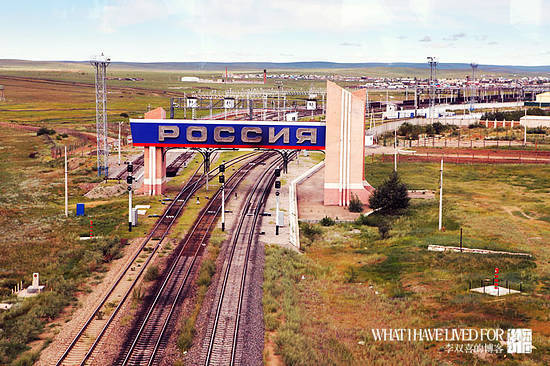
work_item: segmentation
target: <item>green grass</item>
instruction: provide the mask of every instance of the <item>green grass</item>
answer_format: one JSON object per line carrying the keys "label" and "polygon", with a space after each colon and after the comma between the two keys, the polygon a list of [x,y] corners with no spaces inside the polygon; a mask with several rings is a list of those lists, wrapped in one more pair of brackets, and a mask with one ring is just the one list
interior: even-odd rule
{"label": "green grass", "polygon": [[[382,239],[375,225],[380,220],[376,214],[361,224],[339,224],[329,227],[301,224],[301,240],[307,243],[304,256],[290,253],[278,248],[267,249],[264,289],[264,311],[267,329],[276,332],[268,338],[274,339],[279,356],[289,364],[306,364],[308,359],[319,360],[319,364],[342,365],[385,364],[434,364],[449,363],[462,365],[479,364],[548,364],[550,351],[549,327],[550,321],[550,277],[549,250],[544,238],[550,237],[549,213],[550,197],[546,191],[550,183],[550,168],[507,165],[492,166],[446,164],[444,181],[444,232],[437,231],[438,200],[413,200],[411,208],[403,215],[384,218],[391,223],[390,238]],[[496,356],[483,361],[472,355],[451,355],[441,351],[442,344],[376,343],[370,335],[370,328],[431,328],[436,327],[469,327],[532,328],[537,349],[532,355]],[[435,163],[402,163],[398,168],[402,180],[414,189],[437,189],[439,166]],[[514,289],[522,282],[524,294],[504,297],[499,299],[468,292],[469,283],[478,288],[480,280],[493,277],[495,266],[499,268],[501,285],[509,281]],[[458,245],[461,227],[463,231],[464,246],[531,253],[533,258],[491,255],[428,252],[428,244]],[[393,164],[377,162],[366,164],[367,180],[376,187],[386,178],[393,168]],[[289,331],[286,322],[295,312],[300,323]],[[292,311],[285,307],[287,303],[292,305]]]}

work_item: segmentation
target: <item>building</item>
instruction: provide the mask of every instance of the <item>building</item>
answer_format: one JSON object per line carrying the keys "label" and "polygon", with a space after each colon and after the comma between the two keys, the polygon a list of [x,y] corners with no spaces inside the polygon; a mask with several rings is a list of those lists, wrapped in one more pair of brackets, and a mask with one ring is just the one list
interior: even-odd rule
{"label": "building", "polygon": [[527,128],[546,127],[550,127],[550,116],[525,116],[520,118],[520,123],[522,126],[526,126]]}
{"label": "building", "polygon": [[536,102],[541,103],[550,103],[550,92],[544,92],[540,94],[537,94],[536,97]]}

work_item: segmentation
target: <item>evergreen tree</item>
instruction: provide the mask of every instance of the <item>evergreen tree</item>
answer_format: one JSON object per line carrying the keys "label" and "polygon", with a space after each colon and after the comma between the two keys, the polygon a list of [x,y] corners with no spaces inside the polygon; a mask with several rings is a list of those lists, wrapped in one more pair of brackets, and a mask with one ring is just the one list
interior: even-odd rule
{"label": "evergreen tree", "polygon": [[374,194],[370,197],[369,202],[370,208],[375,209],[380,209],[380,212],[392,214],[399,210],[408,208],[410,199],[408,196],[408,191],[406,185],[400,181],[398,174],[394,171],[390,176],[379,188],[375,190]]}

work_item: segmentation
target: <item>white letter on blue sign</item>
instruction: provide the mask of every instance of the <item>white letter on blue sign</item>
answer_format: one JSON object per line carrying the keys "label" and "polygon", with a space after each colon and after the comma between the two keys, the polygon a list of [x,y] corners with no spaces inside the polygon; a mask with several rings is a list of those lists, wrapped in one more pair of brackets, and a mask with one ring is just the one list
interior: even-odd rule
{"label": "white letter on blue sign", "polygon": [[288,126],[287,128],[282,128],[276,135],[275,132],[275,128],[273,127],[269,127],[269,144],[274,143],[281,138],[282,135],[283,139],[283,143],[288,145],[290,136],[289,130]]}
{"label": "white letter on blue sign", "polygon": [[[217,142],[230,142],[228,143],[234,142],[235,138],[234,133],[234,128],[232,127],[227,127],[219,126],[214,128],[214,141]],[[221,134],[223,132],[230,134],[232,134],[230,136],[222,137]]]}
{"label": "white letter on blue sign", "polygon": [[251,143],[261,142],[261,136],[252,137],[248,137],[249,133],[254,133],[259,135],[262,133],[261,128],[257,127],[243,127],[241,131],[241,138],[242,142]]}
{"label": "white letter on blue sign", "polygon": [[159,126],[158,135],[158,140],[160,141],[164,141],[166,137],[167,138],[175,138],[179,137],[179,127],[177,126]]}
{"label": "white letter on blue sign", "polygon": [[[187,141],[192,142],[206,142],[207,140],[207,131],[206,127],[202,126],[191,126],[187,128],[187,134],[186,132]],[[201,135],[197,137],[193,136],[193,132],[197,132]]]}
{"label": "white letter on blue sign", "polygon": [[[317,140],[316,141],[317,134],[317,130],[314,128],[298,128],[296,131],[297,143],[301,144],[302,143],[307,140],[309,140],[312,144],[316,144]],[[310,134],[308,135],[303,135],[305,134]]]}

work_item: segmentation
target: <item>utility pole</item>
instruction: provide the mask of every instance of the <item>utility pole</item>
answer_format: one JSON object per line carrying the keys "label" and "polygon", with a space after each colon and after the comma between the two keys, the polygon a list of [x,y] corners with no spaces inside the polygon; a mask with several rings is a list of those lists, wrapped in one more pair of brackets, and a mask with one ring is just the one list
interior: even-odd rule
{"label": "utility pole", "polygon": [[279,235],[279,224],[280,226],[279,217],[279,197],[280,193],[279,190],[281,187],[281,183],[279,179],[281,171],[279,167],[278,166],[275,170],[275,175],[276,179],[275,183],[276,195],[276,235]]}
{"label": "utility pole", "polygon": [[222,196],[221,213],[221,217],[222,221],[221,225],[222,231],[225,231],[225,197],[224,190],[225,178],[223,173],[225,172],[225,165],[221,164],[219,168],[220,173],[221,173],[219,177],[219,182],[222,186],[221,192]]}
{"label": "utility pole", "polygon": [[118,125],[119,129],[118,127],[118,165],[122,164],[121,163],[121,126],[123,122],[121,120]]}
{"label": "utility pole", "polygon": [[65,216],[68,217],[68,173],[67,154],[67,148],[65,145],[65,159],[64,163],[65,177]]}
{"label": "utility pole", "polygon": [[443,185],[443,158],[441,159],[440,176],[440,182],[439,207],[439,231],[443,230],[442,229],[442,205]]}
{"label": "utility pole", "polygon": [[129,211],[128,218],[129,228],[129,232],[133,231],[132,230],[133,219],[132,218],[132,191],[133,175],[132,177],[133,167],[132,162],[128,162],[127,170],[128,174],[127,180],[129,196]]}

